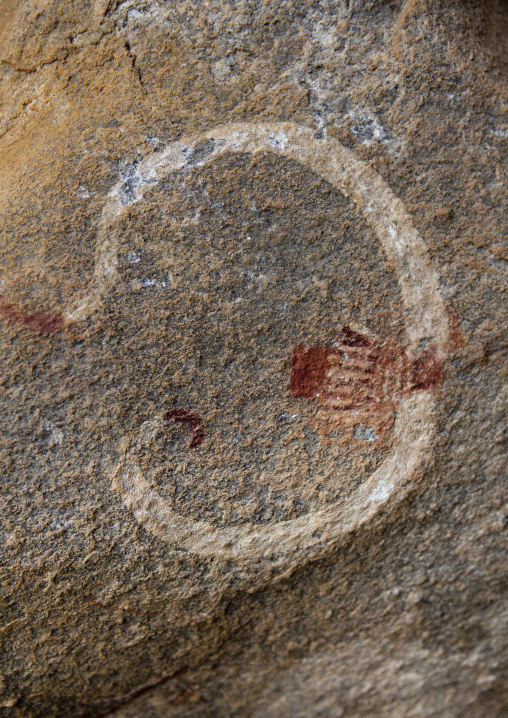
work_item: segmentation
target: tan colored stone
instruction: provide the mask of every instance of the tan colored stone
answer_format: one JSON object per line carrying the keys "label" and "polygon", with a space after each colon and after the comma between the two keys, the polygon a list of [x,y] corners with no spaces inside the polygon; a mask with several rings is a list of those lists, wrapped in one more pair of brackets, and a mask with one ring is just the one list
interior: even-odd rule
{"label": "tan colored stone", "polygon": [[508,710],[506,616],[506,339],[507,7],[501,0],[470,0],[218,2],[8,0],[0,4],[0,196],[2,235],[0,250],[2,539],[1,567],[2,635],[0,705],[7,716],[265,716],[501,718]]}

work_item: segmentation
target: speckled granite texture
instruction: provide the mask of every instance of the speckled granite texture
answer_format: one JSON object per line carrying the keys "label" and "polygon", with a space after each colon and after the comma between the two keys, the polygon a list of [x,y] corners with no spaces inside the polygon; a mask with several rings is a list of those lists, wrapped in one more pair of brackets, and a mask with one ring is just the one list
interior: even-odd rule
{"label": "speckled granite texture", "polygon": [[508,4],[503,0],[237,0],[125,0],[4,0],[0,5],[0,356],[1,490],[0,563],[0,715],[9,718],[318,718],[502,718],[508,715],[507,484],[507,288]]}

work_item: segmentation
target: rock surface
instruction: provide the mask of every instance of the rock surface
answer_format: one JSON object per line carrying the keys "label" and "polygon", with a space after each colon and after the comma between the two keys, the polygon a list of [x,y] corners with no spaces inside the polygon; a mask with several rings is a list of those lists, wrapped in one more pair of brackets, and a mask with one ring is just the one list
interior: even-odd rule
{"label": "rock surface", "polygon": [[500,718],[508,714],[507,494],[507,281],[508,5],[502,0],[308,0],[216,2],[7,0],[0,5],[1,113],[0,379],[2,496],[0,714],[15,717],[342,717]]}

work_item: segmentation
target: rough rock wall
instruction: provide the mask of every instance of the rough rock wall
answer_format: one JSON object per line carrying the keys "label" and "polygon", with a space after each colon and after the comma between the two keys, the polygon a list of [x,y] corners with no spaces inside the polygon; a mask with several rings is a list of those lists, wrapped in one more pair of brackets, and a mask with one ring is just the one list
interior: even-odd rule
{"label": "rough rock wall", "polygon": [[5,716],[150,716],[501,717],[508,713],[506,565],[506,355],[508,6],[506,2],[310,0],[214,2],[6,0],[0,5],[1,91],[0,401],[2,410],[1,709]]}

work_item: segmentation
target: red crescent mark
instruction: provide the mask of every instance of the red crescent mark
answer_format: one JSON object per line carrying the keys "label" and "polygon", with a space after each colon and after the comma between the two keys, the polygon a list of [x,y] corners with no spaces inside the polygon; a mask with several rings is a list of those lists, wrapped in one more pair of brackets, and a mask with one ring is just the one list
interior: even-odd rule
{"label": "red crescent mark", "polygon": [[0,296],[0,314],[10,322],[26,327],[32,331],[38,333],[53,333],[61,331],[65,326],[65,321],[62,314],[57,314],[53,315],[42,313],[31,314],[22,311],[4,300]]}
{"label": "red crescent mark", "polygon": [[195,412],[183,409],[174,409],[167,412],[164,417],[166,421],[172,421],[186,423],[191,430],[191,440],[189,448],[197,448],[203,441],[205,437],[205,432],[203,426],[203,420]]}

